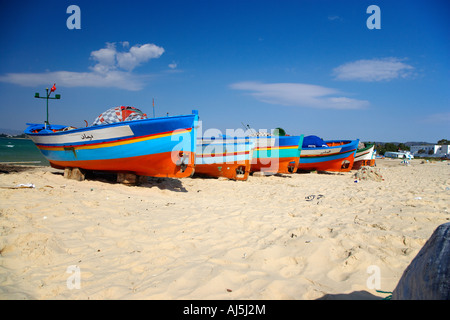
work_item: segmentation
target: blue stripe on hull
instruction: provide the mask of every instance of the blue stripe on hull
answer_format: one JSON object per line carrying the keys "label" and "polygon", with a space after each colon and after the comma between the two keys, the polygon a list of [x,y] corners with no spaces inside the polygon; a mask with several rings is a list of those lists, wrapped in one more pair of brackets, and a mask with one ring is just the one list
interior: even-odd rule
{"label": "blue stripe on hull", "polygon": [[258,141],[267,141],[274,138],[275,142],[274,147],[279,147],[288,146],[298,145],[300,150],[301,148],[301,143],[300,146],[299,144],[302,139],[303,136],[259,136],[255,137],[250,137],[248,138],[255,142],[255,144],[258,144]]}
{"label": "blue stripe on hull", "polygon": [[54,132],[50,130],[62,130],[66,126],[54,125],[48,125],[46,130],[43,124],[30,124],[24,133],[31,137],[42,153],[50,161],[80,161],[121,159],[178,151],[195,152],[198,116],[196,112],[191,115],[187,115],[130,121],[70,130]]}
{"label": "blue stripe on hull", "polygon": [[185,133],[148,140],[136,142],[131,142],[126,144],[108,147],[104,147],[92,149],[81,149],[57,150],[40,150],[49,160],[62,161],[74,161],[97,160],[105,160],[126,158],[168,152],[175,150],[179,151],[181,150],[188,151],[192,151],[192,143],[191,132],[187,132]]}

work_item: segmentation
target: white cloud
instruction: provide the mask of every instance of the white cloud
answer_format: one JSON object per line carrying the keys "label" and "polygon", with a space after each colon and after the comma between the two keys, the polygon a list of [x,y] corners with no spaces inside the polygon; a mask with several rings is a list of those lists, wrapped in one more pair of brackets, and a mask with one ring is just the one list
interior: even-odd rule
{"label": "white cloud", "polygon": [[95,60],[98,62],[95,66],[91,68],[93,71],[103,73],[107,72],[116,68],[116,57],[117,53],[116,48],[114,43],[107,43],[107,47],[96,51],[91,52],[91,59]]}
{"label": "white cloud", "polygon": [[261,101],[266,103],[290,106],[308,107],[324,109],[361,109],[368,106],[370,102],[363,100],[358,100],[342,96],[338,90],[315,85],[298,83],[276,83],[268,84],[257,82],[240,82],[230,85],[231,89],[250,91],[250,95]]}
{"label": "white cloud", "polygon": [[[90,58],[97,62],[94,66],[90,68],[91,72],[77,72],[61,71],[38,73],[10,73],[0,76],[0,81],[26,86],[48,85],[56,82],[58,86],[67,87],[112,87],[134,91],[143,89],[146,80],[152,75],[138,75],[131,73],[135,68],[151,59],[158,58],[164,53],[164,49],[153,44],[136,45],[132,47],[127,51],[122,52],[118,51],[115,43],[107,43],[105,48],[91,52]],[[129,43],[125,41],[121,43],[124,49],[129,48]]]}
{"label": "white cloud", "polygon": [[129,52],[120,52],[116,53],[117,59],[117,63],[118,67],[126,70],[131,71],[137,66],[154,58],[158,58],[164,53],[164,49],[153,44],[145,44],[140,46],[138,45],[130,48]]}
{"label": "white cloud", "polygon": [[81,72],[55,71],[57,72],[33,73],[10,73],[0,77],[0,81],[25,86],[33,87],[42,85],[47,86],[52,83],[56,83],[58,87],[111,87],[134,91],[140,90],[144,87],[145,81],[143,81],[151,76],[139,76],[131,73],[120,71],[111,71],[103,73],[97,72]]}
{"label": "white cloud", "polygon": [[401,61],[401,59],[390,57],[391,58],[364,60],[359,60],[341,65],[333,70],[333,74],[337,80],[344,80],[346,81],[351,80],[368,82],[381,81],[387,81],[398,78],[406,78],[412,74],[413,67]]}
{"label": "white cloud", "polygon": [[167,66],[171,69],[176,69],[177,67],[177,63],[174,62],[172,63]]}
{"label": "white cloud", "polygon": [[[97,64],[93,67],[91,69],[97,72],[107,72],[111,70],[122,69],[127,71],[131,71],[139,65],[154,58],[159,58],[164,53],[164,49],[153,44],[136,45],[130,48],[129,51],[121,52],[118,51],[115,43],[107,43],[106,48],[91,52],[91,59],[97,61]],[[129,47],[129,43],[125,41],[122,44],[124,48]]]}

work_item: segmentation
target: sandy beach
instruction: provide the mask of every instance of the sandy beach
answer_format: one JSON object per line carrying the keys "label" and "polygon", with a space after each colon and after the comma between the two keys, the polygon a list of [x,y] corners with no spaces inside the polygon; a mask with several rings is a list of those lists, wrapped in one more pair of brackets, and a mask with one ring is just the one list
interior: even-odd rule
{"label": "sandy beach", "polygon": [[[0,171],[0,299],[265,299],[380,299],[387,296],[369,285],[373,270],[379,270],[379,291],[393,291],[403,272],[437,227],[450,220],[450,162],[423,163],[415,158],[408,167],[397,160],[377,160],[377,167],[384,180],[355,180],[353,172],[334,174],[313,173],[260,177],[251,176],[247,181],[196,178],[174,179],[152,179],[140,186],[127,186],[103,179],[77,181],[65,179],[62,171],[46,167],[26,167]],[[33,184],[34,188],[14,188],[21,184]]]}

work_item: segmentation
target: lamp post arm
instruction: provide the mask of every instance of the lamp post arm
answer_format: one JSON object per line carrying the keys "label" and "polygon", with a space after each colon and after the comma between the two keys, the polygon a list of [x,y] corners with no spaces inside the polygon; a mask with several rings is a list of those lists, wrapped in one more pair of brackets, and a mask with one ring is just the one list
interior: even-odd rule
{"label": "lamp post arm", "polygon": [[49,116],[48,103],[49,95],[48,88],[46,88],[47,95],[46,104],[46,113],[47,111],[46,125],[49,125]]}
{"label": "lamp post arm", "polygon": [[49,123],[49,104],[48,100],[51,99],[60,99],[61,97],[61,95],[60,94],[56,94],[55,97],[50,97],[52,91],[49,92],[49,88],[46,88],[46,96],[44,97],[39,96],[39,93],[35,93],[35,98],[46,99],[46,114],[45,129],[47,129],[47,125],[51,125]]}

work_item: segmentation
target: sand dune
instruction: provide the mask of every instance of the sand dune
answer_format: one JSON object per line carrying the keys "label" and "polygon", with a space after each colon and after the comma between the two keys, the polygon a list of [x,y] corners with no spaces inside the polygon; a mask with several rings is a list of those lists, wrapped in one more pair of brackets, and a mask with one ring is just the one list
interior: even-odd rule
{"label": "sand dune", "polygon": [[[140,186],[128,186],[101,180],[76,181],[64,179],[63,172],[46,167],[26,168],[18,172],[0,173],[0,299],[321,299],[345,298],[375,299],[387,296],[368,286],[371,265],[380,270],[380,290],[392,291],[406,268],[437,226],[449,220],[450,186],[450,167],[447,162],[425,163],[414,159],[409,166],[400,165],[400,160],[376,160],[384,181],[355,180],[352,172],[340,174],[298,174],[281,176],[251,177],[246,182],[196,178],[176,179],[152,179]],[[8,188],[27,183],[35,184],[34,188]],[[79,270],[79,288],[74,280]]]}

